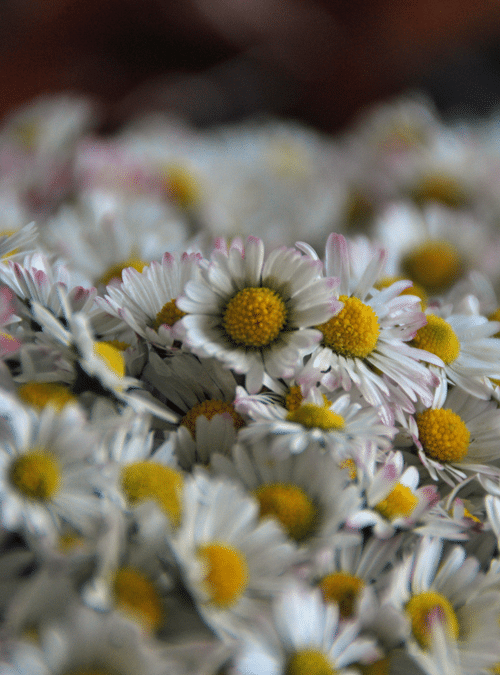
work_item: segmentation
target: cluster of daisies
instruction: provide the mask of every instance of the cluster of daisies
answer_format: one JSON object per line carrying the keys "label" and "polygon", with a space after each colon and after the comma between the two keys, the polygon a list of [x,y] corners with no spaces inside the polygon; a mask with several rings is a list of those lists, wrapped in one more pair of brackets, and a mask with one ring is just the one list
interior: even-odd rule
{"label": "cluster of daisies", "polygon": [[329,138],[290,123],[267,120],[214,130],[195,130],[172,119],[148,118],[106,137],[97,134],[98,112],[92,102],[69,97],[40,100],[7,118],[0,132],[0,673],[7,675],[489,675],[500,672],[500,232],[500,137],[494,120],[445,126],[426,101],[410,98],[374,110],[341,137]]}

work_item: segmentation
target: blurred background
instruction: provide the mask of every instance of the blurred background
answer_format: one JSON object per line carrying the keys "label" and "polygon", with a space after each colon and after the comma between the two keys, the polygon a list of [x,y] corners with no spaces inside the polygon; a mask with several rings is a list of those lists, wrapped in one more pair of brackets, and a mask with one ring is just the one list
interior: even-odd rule
{"label": "blurred background", "polygon": [[201,126],[240,119],[250,114],[265,112],[289,116],[327,131],[339,131],[366,105],[415,87],[428,92],[444,115],[486,114],[498,105],[500,94],[500,3],[496,0],[405,0],[315,0],[92,0],[2,0],[0,15],[0,116],[39,94],[68,90],[97,96],[105,108],[103,130],[112,129],[138,111],[161,109],[178,113],[193,123]]}

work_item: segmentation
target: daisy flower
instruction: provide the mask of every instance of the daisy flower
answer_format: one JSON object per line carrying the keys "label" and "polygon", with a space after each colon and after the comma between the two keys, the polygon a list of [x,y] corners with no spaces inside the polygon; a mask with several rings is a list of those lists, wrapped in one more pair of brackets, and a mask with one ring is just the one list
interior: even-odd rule
{"label": "daisy flower", "polygon": [[366,493],[366,507],[358,511],[348,518],[347,525],[352,528],[361,528],[372,526],[375,536],[383,539],[393,536],[398,529],[412,529],[426,511],[439,499],[435,487],[426,485],[418,488],[419,478],[418,470],[411,466],[404,469],[403,456],[399,451],[388,455],[383,464],[365,487]]}
{"label": "daisy flower", "polygon": [[63,522],[69,522],[76,530],[84,530],[102,515],[99,494],[112,495],[113,486],[103,480],[99,473],[98,467],[93,461],[96,444],[95,434],[88,426],[82,411],[74,406],[68,406],[59,413],[52,407],[47,407],[38,415],[26,409],[6,392],[0,395],[0,416],[3,421],[3,436],[0,446],[0,464],[1,519],[5,527],[10,530],[20,529],[28,534],[53,538],[60,531]]}
{"label": "daisy flower", "polygon": [[328,452],[340,463],[347,458],[356,459],[366,454],[368,445],[380,449],[387,449],[396,430],[381,421],[377,410],[363,401],[351,401],[351,394],[341,391],[324,395],[319,387],[310,388],[306,397],[302,397],[300,403],[289,398],[287,408],[277,403],[256,407],[251,400],[259,397],[247,397],[243,388],[238,388],[238,395],[235,404],[238,411],[246,412],[255,419],[241,430],[238,438],[243,442],[268,442],[272,456],[282,458],[292,454],[299,454],[312,445],[317,451]]}
{"label": "daisy flower", "polygon": [[467,557],[465,550],[459,545],[454,546],[443,559],[443,540],[436,538],[422,537],[416,552],[409,556],[394,570],[392,582],[387,588],[384,600],[404,612],[407,620],[405,629],[403,621],[401,628],[407,631],[406,639],[425,650],[431,649],[434,635],[433,626],[436,621],[440,622],[446,635],[458,648],[461,664],[472,663],[472,659],[476,659],[475,672],[480,672],[482,668],[492,667],[498,659],[498,642],[500,638],[500,627],[498,620],[500,605],[500,593],[494,590],[479,592],[484,575],[479,570],[479,562],[473,557]]}
{"label": "daisy flower", "polygon": [[227,631],[235,621],[243,619],[249,620],[261,606],[258,599],[268,597],[277,592],[281,585],[281,577],[297,559],[293,544],[286,539],[280,526],[271,519],[258,522],[258,502],[244,494],[240,486],[223,479],[209,479],[203,472],[199,471],[186,478],[183,493],[183,516],[181,524],[172,536],[171,545],[187,586],[204,620],[216,631]]}
{"label": "daisy flower", "polygon": [[321,333],[311,327],[327,320],[340,306],[331,293],[337,281],[331,278],[321,278],[322,263],[303,255],[298,250],[282,248],[274,250],[264,261],[264,245],[262,240],[250,237],[245,248],[236,239],[227,250],[226,242],[220,241],[212,256],[211,262],[201,270],[202,280],[188,282],[183,295],[177,301],[177,306],[188,315],[181,320],[186,332],[185,343],[197,355],[215,357],[237,373],[246,374],[246,388],[252,393],[258,392],[267,377],[291,377],[301,358],[310,353],[321,338]]}
{"label": "daisy flower", "polygon": [[174,341],[182,339],[182,331],[178,331],[178,321],[185,314],[176,306],[176,299],[180,296],[189,280],[197,280],[201,254],[185,253],[181,256],[166,252],[160,263],[153,261],[140,272],[132,267],[125,268],[122,273],[122,284],[108,285],[104,299],[98,298],[97,303],[104,311],[122,319],[139,335],[149,342],[161,348],[172,347]]}
{"label": "daisy flower", "polygon": [[[358,487],[349,483],[349,476],[339,469],[337,462],[329,455],[318,453],[314,447],[306,448],[302,454],[290,456],[277,462],[270,461],[270,455],[267,443],[254,444],[248,449],[240,445],[235,447],[230,458],[217,454],[213,454],[211,466],[214,472],[240,481],[259,502],[260,518],[274,518],[282,525],[288,536],[306,551],[310,552],[327,544],[341,529],[347,518],[359,508],[361,502]],[[345,538],[350,538],[350,534],[344,534]]]}
{"label": "daisy flower", "polygon": [[339,627],[339,612],[336,604],[325,604],[318,589],[312,589],[296,581],[287,583],[282,593],[273,603],[273,619],[271,625],[263,627],[262,636],[256,633],[239,635],[242,641],[242,650],[235,660],[236,672],[251,675],[274,675],[306,673],[321,673],[327,675],[353,675],[359,672],[355,666],[373,664],[381,655],[375,644],[374,640],[358,636],[360,626],[354,621]]}
{"label": "daisy flower", "polygon": [[400,293],[410,286],[410,282],[397,282],[380,291],[374,287],[384,263],[385,253],[381,250],[375,255],[360,276],[352,277],[350,268],[355,264],[352,248],[344,236],[333,234],[328,237],[326,252],[326,274],[337,274],[341,279],[337,297],[343,304],[342,310],[327,321],[317,326],[322,334],[321,343],[311,356],[312,363],[322,374],[321,381],[330,391],[340,387],[349,390],[354,383],[368,403],[379,409],[386,423],[392,423],[394,417],[386,378],[396,384],[411,401],[422,400],[431,403],[435,378],[419,360],[428,360],[440,364],[440,360],[423,350],[416,349],[408,344],[419,328],[425,324],[425,317],[420,309],[419,298]]}
{"label": "daisy flower", "polygon": [[480,400],[455,387],[448,395],[442,405],[425,409],[408,418],[408,430],[416,446],[420,461],[429,472],[433,480],[441,479],[452,486],[466,478],[469,473],[476,473],[495,478],[500,475],[496,462],[500,457],[500,412],[495,402]]}

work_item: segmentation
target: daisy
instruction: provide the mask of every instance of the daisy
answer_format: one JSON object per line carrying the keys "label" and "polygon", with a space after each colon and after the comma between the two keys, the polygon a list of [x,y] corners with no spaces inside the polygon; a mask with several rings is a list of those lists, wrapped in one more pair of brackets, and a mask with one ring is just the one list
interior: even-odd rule
{"label": "daisy", "polygon": [[439,365],[440,361],[433,355],[407,344],[425,322],[417,296],[400,295],[411,283],[403,281],[397,282],[378,292],[374,287],[384,263],[385,253],[379,250],[360,276],[353,277],[350,272],[354,257],[349,243],[342,235],[332,234],[328,239],[326,251],[326,273],[339,275],[338,299],[344,304],[342,310],[326,322],[317,326],[322,334],[321,345],[316,348],[311,357],[312,364],[322,373],[321,381],[330,391],[340,387],[349,390],[354,383],[369,404],[379,409],[384,421],[391,424],[395,416],[391,407],[390,392],[386,380],[394,382],[412,402],[420,399],[431,403],[435,378],[419,360],[429,360]]}
{"label": "daisy", "polygon": [[336,604],[325,604],[318,589],[312,589],[294,580],[285,586],[281,595],[273,602],[273,619],[271,625],[262,625],[262,636],[256,633],[239,635],[243,643],[241,652],[235,659],[236,672],[251,675],[277,675],[301,673],[312,673],[352,675],[358,672],[356,665],[365,665],[373,663],[380,657],[380,652],[376,647],[373,639],[358,636],[360,626],[354,621],[339,627],[339,612]]}
{"label": "daisy", "polygon": [[171,545],[186,584],[203,618],[216,632],[229,630],[231,625],[243,619],[248,621],[261,607],[262,599],[270,596],[278,591],[281,586],[281,577],[297,559],[292,543],[286,539],[280,526],[270,519],[258,522],[258,502],[244,494],[240,486],[226,480],[208,478],[202,471],[198,471],[186,478],[183,493],[183,516],[181,524],[172,536]]}
{"label": "daisy", "polygon": [[393,579],[386,592],[384,600],[404,612],[407,623],[402,622],[401,627],[409,644],[415,643],[424,650],[430,650],[435,633],[433,629],[434,622],[439,621],[445,634],[457,646],[461,664],[471,663],[475,659],[476,672],[493,665],[498,658],[498,641],[500,637],[498,618],[500,607],[500,595],[499,591],[478,592],[484,575],[479,571],[479,563],[474,557],[467,557],[465,550],[459,545],[452,547],[447,556],[443,558],[443,544],[442,539],[423,537],[414,553],[408,556],[393,572]]}
{"label": "daisy", "polygon": [[[222,474],[241,482],[259,502],[260,518],[274,518],[281,524],[290,538],[308,553],[330,543],[331,538],[340,532],[347,518],[359,508],[361,502],[358,487],[349,483],[349,476],[339,469],[337,462],[329,455],[318,453],[314,447],[308,447],[302,454],[290,456],[277,462],[270,461],[270,455],[267,443],[259,443],[246,448],[238,444],[233,450],[230,458],[217,454],[213,455],[211,465],[215,474]],[[343,534],[345,538],[350,539],[350,534]]]}
{"label": "daisy", "polygon": [[340,306],[330,292],[337,282],[333,279],[320,277],[322,265],[293,249],[275,249],[264,261],[264,245],[262,240],[250,237],[245,248],[236,239],[229,248],[220,240],[208,266],[201,270],[202,280],[188,282],[183,295],[177,301],[177,306],[188,314],[181,321],[186,332],[185,340],[188,348],[198,355],[215,357],[238,373],[245,374],[247,389],[252,393],[258,392],[267,377],[291,377],[301,358],[312,351],[322,335],[311,326],[327,320]]}
{"label": "daisy", "polygon": [[379,449],[387,449],[396,429],[382,422],[376,409],[365,404],[364,400],[352,401],[350,394],[340,391],[324,395],[319,387],[310,388],[306,396],[296,403],[288,399],[288,408],[276,403],[257,407],[249,400],[244,389],[238,387],[238,396],[235,403],[236,409],[251,415],[255,419],[240,431],[239,437],[242,442],[268,442],[272,456],[281,458],[302,452],[309,447],[314,447],[316,451],[329,452],[339,463],[348,458],[356,460],[366,454],[368,446]]}
{"label": "daisy", "polygon": [[26,409],[7,393],[0,393],[0,415],[3,420],[4,433],[0,446],[0,459],[1,467],[0,482],[2,523],[9,530],[19,529],[28,534],[53,539],[61,529],[63,521],[69,523],[77,530],[83,531],[102,515],[99,495],[113,495],[113,485],[106,483],[99,474],[99,468],[93,461],[96,444],[95,434],[88,426],[81,410],[74,406],[68,406],[58,413],[51,407],[47,407],[38,415]]}
{"label": "daisy", "polygon": [[176,299],[180,296],[189,280],[197,281],[201,254],[191,253],[184,253],[180,256],[166,252],[163,256],[161,263],[153,261],[140,272],[132,267],[125,268],[122,273],[122,284],[108,285],[106,296],[97,299],[97,304],[106,312],[122,319],[138,334],[148,341],[161,348],[172,347],[174,341],[182,339],[182,333],[177,330],[178,321],[185,314],[176,306]]}
{"label": "daisy", "polygon": [[479,400],[456,387],[448,395],[442,405],[424,409],[408,419],[408,430],[417,449],[419,459],[434,481],[440,478],[452,486],[466,478],[468,474],[483,474],[487,477],[497,478],[500,474],[495,462],[500,458],[500,412],[495,402]]}

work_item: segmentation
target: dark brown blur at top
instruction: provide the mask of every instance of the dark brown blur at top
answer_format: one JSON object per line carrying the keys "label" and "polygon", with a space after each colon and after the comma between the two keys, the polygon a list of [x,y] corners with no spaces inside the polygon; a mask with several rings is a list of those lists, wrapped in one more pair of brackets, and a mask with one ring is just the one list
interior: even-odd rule
{"label": "dark brown blur at top", "polygon": [[0,115],[40,94],[68,90],[96,95],[105,105],[109,127],[140,111],[157,108],[179,112],[195,123],[206,124],[234,119],[255,112],[265,111],[294,116],[325,129],[335,130],[366,104],[419,83],[422,77],[439,62],[454,58],[458,53],[493,43],[500,33],[500,3],[496,0],[484,0],[478,3],[467,0],[334,0],[172,0],[3,0],[0,15]]}

